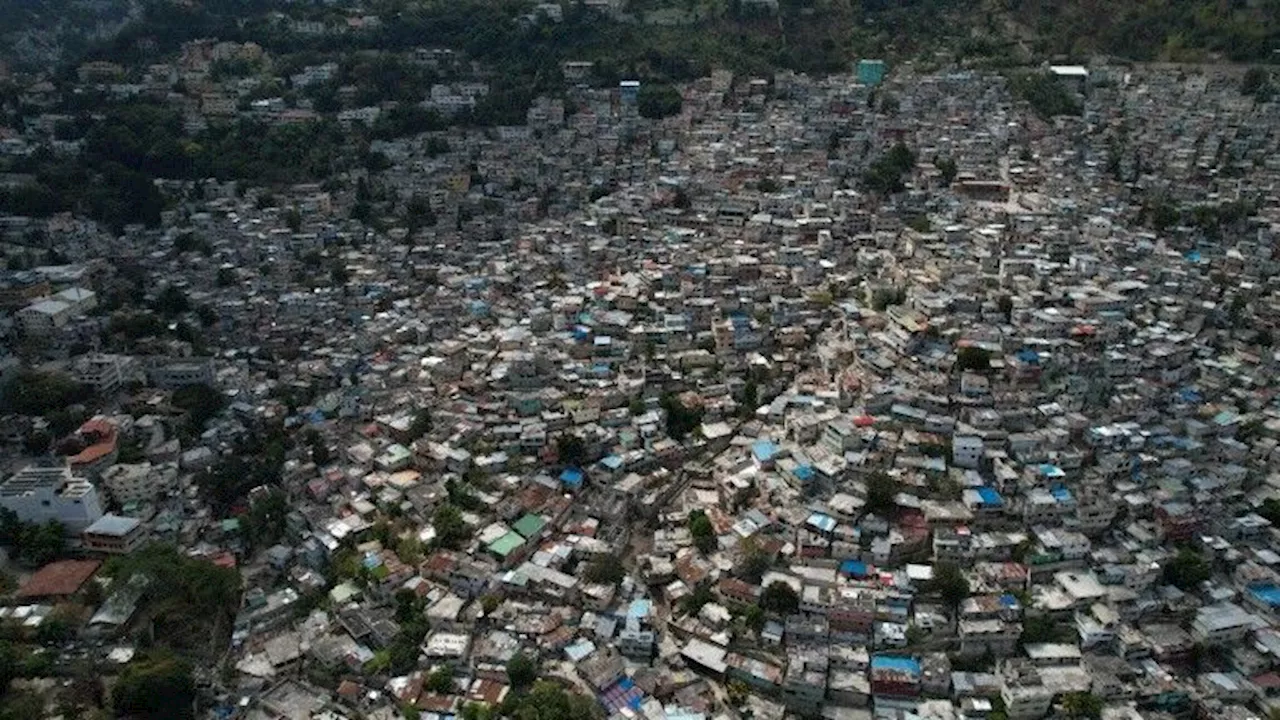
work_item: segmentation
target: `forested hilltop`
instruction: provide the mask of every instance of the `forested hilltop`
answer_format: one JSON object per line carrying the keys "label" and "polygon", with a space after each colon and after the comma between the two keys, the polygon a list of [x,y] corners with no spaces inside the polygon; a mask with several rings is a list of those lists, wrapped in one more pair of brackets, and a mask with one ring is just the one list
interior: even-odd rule
{"label": "forested hilltop", "polygon": [[[1006,70],[1050,60],[1082,62],[1102,53],[1114,59],[1269,63],[1280,59],[1280,0],[1149,0],[1142,2],[1015,0],[579,0],[566,4],[503,0],[373,0],[365,5],[288,3],[277,0],[139,0],[142,4],[0,0],[10,6],[0,16],[16,20],[10,33],[34,38],[43,22],[65,36],[68,24],[83,21],[93,36],[61,43],[68,57],[33,71],[30,57],[15,57],[9,77],[0,72],[0,127],[22,128],[48,120],[44,142],[0,162],[10,181],[0,192],[0,211],[38,217],[72,210],[119,230],[131,222],[157,226],[166,203],[154,180],[233,179],[261,185],[330,181],[340,168],[381,169],[375,142],[461,125],[490,126],[523,124],[535,97],[566,98],[571,84],[615,88],[621,79],[641,79],[640,114],[654,118],[678,112],[681,99],[672,87],[721,67],[746,75],[847,72],[858,58],[883,58],[895,65],[911,58],[920,69],[971,68]],[[187,45],[196,39],[238,49],[193,73]],[[429,95],[470,82],[482,83],[485,91],[462,106],[442,108]],[[1270,73],[1259,69],[1259,98],[1272,92]],[[440,48],[456,51],[452,62],[425,57]],[[372,109],[378,117],[354,122],[343,115]],[[569,80],[564,74],[570,62],[587,69]],[[104,30],[103,17],[113,17],[119,32]],[[298,113],[281,123],[281,110]]]}
{"label": "forested hilltop", "polygon": [[[274,51],[385,48],[431,42],[464,48],[493,60],[526,63],[530,58],[551,61],[568,52],[578,59],[603,60],[620,69],[676,57],[682,69],[696,69],[712,63],[754,70],[770,66],[810,72],[835,71],[860,54],[893,57],[947,52],[959,57],[1004,62],[1055,55],[1076,56],[1099,53],[1135,60],[1275,62],[1280,42],[1280,0],[618,0],[608,4],[612,21],[567,22],[554,32],[521,32],[533,4],[514,0],[464,0],[460,2],[413,2],[409,0],[375,0],[356,7],[347,3],[290,3],[277,0],[207,0],[203,2],[173,2],[169,0],[0,0],[0,17],[5,18],[3,58],[16,68],[47,66],[54,54],[71,63],[88,56],[132,59],[160,55],[188,39],[207,36],[257,42]],[[338,35],[297,31],[297,23],[345,19],[355,9],[381,19],[377,32]],[[567,21],[575,15],[574,3],[563,3]]]}

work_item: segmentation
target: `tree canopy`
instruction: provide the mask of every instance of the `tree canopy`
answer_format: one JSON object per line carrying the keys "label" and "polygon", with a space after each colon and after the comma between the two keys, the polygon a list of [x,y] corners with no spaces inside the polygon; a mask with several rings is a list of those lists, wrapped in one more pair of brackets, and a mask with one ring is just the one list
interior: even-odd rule
{"label": "tree canopy", "polygon": [[704,554],[714,551],[717,545],[717,537],[713,525],[704,510],[694,510],[689,513],[689,529],[695,546]]}
{"label": "tree canopy", "polygon": [[556,683],[544,680],[535,682],[527,693],[513,694],[504,704],[502,714],[517,720],[603,720],[604,714],[598,703],[592,698],[566,690]]}
{"label": "tree canopy", "polygon": [[866,481],[867,489],[866,508],[868,512],[884,515],[892,511],[896,506],[895,498],[899,490],[898,482],[891,477],[883,473],[874,473]]}
{"label": "tree canopy", "polygon": [[934,565],[934,575],[927,588],[932,592],[937,593],[948,607],[954,610],[970,595],[970,585],[959,566],[952,563],[943,562]]}
{"label": "tree canopy", "polygon": [[145,719],[165,720],[194,717],[195,686],[190,665],[179,657],[167,652],[154,651],[146,656],[129,664],[123,671],[112,689],[113,708],[118,716]]}
{"label": "tree canopy", "polygon": [[639,114],[643,117],[651,119],[659,119],[678,114],[682,108],[683,99],[678,89],[669,84],[661,83],[643,83],[638,93],[637,105]]}
{"label": "tree canopy", "polygon": [[1163,576],[1165,581],[1185,591],[1195,589],[1203,582],[1212,576],[1212,569],[1206,560],[1198,553],[1190,549],[1181,549],[1163,569]]}
{"label": "tree canopy", "polygon": [[797,612],[799,608],[799,596],[790,584],[780,581],[775,581],[766,586],[760,596],[760,606],[767,611],[785,616]]}

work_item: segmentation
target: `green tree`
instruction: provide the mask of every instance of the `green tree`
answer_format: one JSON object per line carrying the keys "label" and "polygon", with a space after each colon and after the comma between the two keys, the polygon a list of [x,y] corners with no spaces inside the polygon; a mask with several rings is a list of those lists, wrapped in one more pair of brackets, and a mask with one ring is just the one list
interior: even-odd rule
{"label": "green tree", "polygon": [[196,384],[181,387],[174,391],[172,401],[175,406],[187,411],[189,422],[196,432],[202,431],[210,420],[217,416],[224,406],[225,398],[222,394],[212,387],[206,384]]}
{"label": "green tree", "polygon": [[567,466],[580,467],[586,462],[586,446],[582,438],[572,432],[558,436],[556,443],[557,455],[560,463]]}
{"label": "green tree", "polygon": [[661,397],[660,404],[666,415],[666,428],[668,436],[677,441],[681,441],[691,432],[699,426],[704,411],[700,408],[692,409],[685,406],[676,396],[668,394]]}
{"label": "green tree", "polygon": [[430,691],[439,694],[451,694],[456,690],[456,686],[452,672],[448,666],[442,666],[433,670],[427,677],[424,682],[424,687]]}
{"label": "green tree", "polygon": [[960,370],[983,371],[990,369],[990,353],[982,348],[971,346],[966,346],[957,349],[956,354],[956,367]]}
{"label": "green tree", "polygon": [[1004,317],[1006,322],[1011,322],[1011,318],[1014,304],[1012,298],[1007,295],[1002,295],[997,300],[997,307],[999,311]]}
{"label": "green tree", "polygon": [[598,554],[587,566],[584,573],[584,578],[590,582],[611,585],[616,585],[622,582],[626,574],[625,568],[618,558],[609,554]]}
{"label": "green tree", "polygon": [[764,610],[783,616],[793,614],[799,610],[799,596],[790,584],[780,581],[775,581],[764,588],[761,594],[759,604]]}
{"label": "green tree", "polygon": [[671,85],[659,83],[644,83],[639,90],[637,104],[639,114],[643,117],[651,119],[659,119],[678,114],[682,108],[683,99],[678,89]]}
{"label": "green tree", "polygon": [[435,543],[441,547],[457,549],[470,537],[470,531],[462,517],[461,513],[457,507],[447,502],[438,507],[433,516],[433,526],[436,532]]}
{"label": "green tree", "polygon": [[1201,555],[1190,549],[1181,549],[1177,554],[1163,569],[1163,576],[1165,581],[1185,591],[1193,590],[1212,576],[1212,569]]}
{"label": "green tree", "polygon": [[902,142],[898,142],[871,164],[863,176],[863,184],[869,190],[878,194],[887,195],[900,192],[906,188],[902,178],[914,168],[916,160],[915,154]]}
{"label": "green tree", "polygon": [[757,585],[772,563],[769,554],[762,549],[754,538],[748,538],[741,543],[739,549],[740,553],[737,571],[742,578]]}
{"label": "green tree", "polygon": [[929,589],[940,596],[944,604],[954,612],[970,594],[970,585],[959,566],[944,562],[934,565],[934,576],[929,584]]}
{"label": "green tree", "polygon": [[420,409],[414,416],[408,430],[408,439],[411,441],[416,440],[424,436],[432,428],[432,421],[429,411],[425,409]]}
{"label": "green tree", "polygon": [[702,553],[707,554],[713,552],[717,546],[717,537],[713,525],[704,510],[694,510],[689,513],[689,528],[694,544]]}
{"label": "green tree", "polygon": [[7,412],[31,416],[44,415],[51,412],[64,410],[74,404],[86,402],[92,393],[88,387],[79,384],[63,373],[25,370],[18,373],[0,389],[0,408]]}
{"label": "green tree", "polygon": [[740,402],[741,406],[741,414],[747,418],[753,417],[759,405],[758,392],[758,387],[754,380],[749,379],[744,385]]}
{"label": "green tree", "polygon": [[157,651],[127,666],[112,689],[113,708],[118,716],[164,720],[175,718],[189,718],[194,716],[195,687],[190,666],[187,662],[170,653]]}
{"label": "green tree", "polygon": [[253,548],[264,548],[280,541],[285,534],[287,516],[290,508],[287,496],[282,490],[273,488],[261,496],[255,496],[248,513],[241,519],[246,536]]}
{"label": "green tree", "polygon": [[1076,720],[1087,718],[1095,720],[1101,717],[1104,704],[1100,698],[1088,692],[1071,692],[1063,695],[1061,702],[1062,710],[1067,716]]}
{"label": "green tree", "polygon": [[898,482],[884,473],[877,472],[872,474],[866,481],[867,490],[866,507],[868,512],[885,515],[892,511],[896,506],[895,498],[899,490]]}
{"label": "green tree", "polygon": [[516,653],[508,662],[506,668],[508,678],[512,686],[518,690],[531,686],[537,678],[538,672],[538,664],[535,658],[522,651]]}
{"label": "green tree", "polygon": [[528,693],[513,696],[509,706],[504,708],[503,715],[518,720],[603,720],[604,715],[600,706],[593,698],[567,691],[558,684],[548,681],[537,681]]}
{"label": "green tree", "polygon": [[713,598],[712,592],[708,584],[704,582],[697,585],[693,591],[681,599],[681,609],[686,613],[690,615],[694,615],[698,613],[704,605],[710,602]]}
{"label": "green tree", "polygon": [[935,163],[944,184],[949,185],[954,181],[958,173],[958,167],[954,159],[947,157],[943,157],[938,159]]}
{"label": "green tree", "polygon": [[1270,522],[1276,527],[1280,527],[1280,500],[1273,498],[1267,498],[1257,510],[1258,514]]}
{"label": "green tree", "polygon": [[1255,98],[1260,102],[1266,102],[1274,93],[1270,71],[1262,66],[1255,66],[1246,71],[1241,81],[1241,93]]}

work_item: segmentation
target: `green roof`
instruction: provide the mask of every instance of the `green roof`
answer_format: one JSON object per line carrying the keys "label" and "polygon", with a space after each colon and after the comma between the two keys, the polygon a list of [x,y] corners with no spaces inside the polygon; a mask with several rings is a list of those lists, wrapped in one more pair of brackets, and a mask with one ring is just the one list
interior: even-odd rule
{"label": "green roof", "polygon": [[542,517],[531,514],[526,514],[513,524],[513,530],[525,538],[531,538],[539,534],[545,526],[546,522]]}
{"label": "green roof", "polygon": [[509,532],[488,545],[488,550],[503,558],[505,558],[524,543],[524,539],[518,534],[514,532]]}
{"label": "green roof", "polygon": [[240,521],[236,518],[229,518],[223,520],[221,523],[221,530],[228,533],[240,531]]}

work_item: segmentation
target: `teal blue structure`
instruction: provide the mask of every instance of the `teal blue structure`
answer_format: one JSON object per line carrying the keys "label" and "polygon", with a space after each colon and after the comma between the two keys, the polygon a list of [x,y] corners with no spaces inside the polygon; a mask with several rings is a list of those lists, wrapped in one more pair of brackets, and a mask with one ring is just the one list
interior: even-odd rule
{"label": "teal blue structure", "polygon": [[859,83],[868,86],[874,86],[880,84],[883,80],[886,73],[886,66],[884,60],[874,59],[863,59],[858,61],[857,70],[857,78]]}

